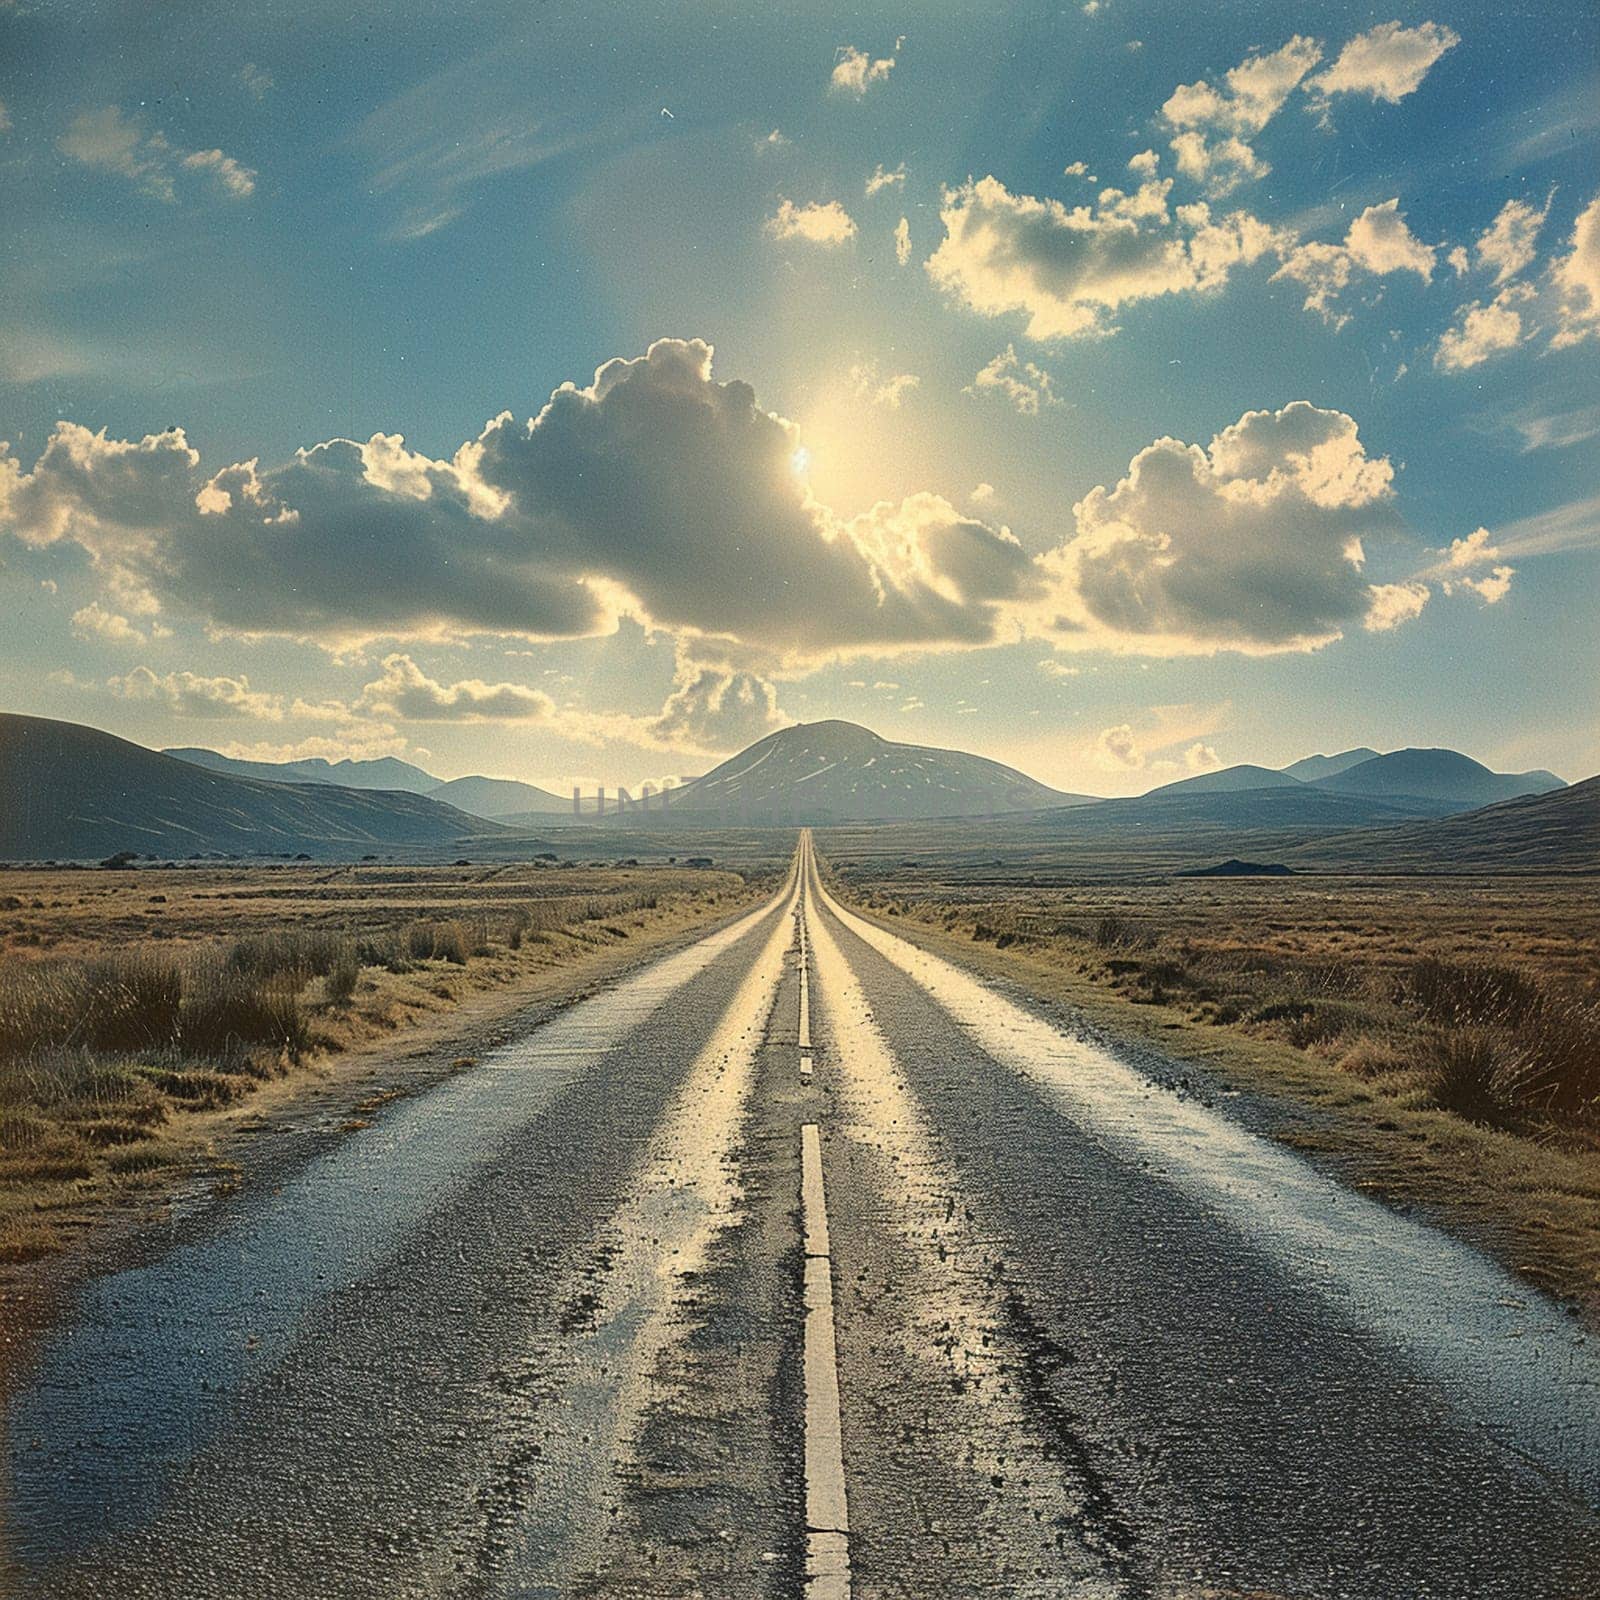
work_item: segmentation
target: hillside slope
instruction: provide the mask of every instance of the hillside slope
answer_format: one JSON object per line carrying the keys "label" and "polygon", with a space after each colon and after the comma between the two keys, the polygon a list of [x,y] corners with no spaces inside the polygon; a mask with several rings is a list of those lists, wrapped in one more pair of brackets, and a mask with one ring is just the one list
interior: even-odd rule
{"label": "hillside slope", "polygon": [[338,858],[391,848],[446,852],[467,836],[500,831],[494,825],[422,796],[305,784],[270,783],[219,774],[85,726],[22,715],[0,713],[0,859],[98,859],[123,850],[169,857],[211,852],[238,855],[299,853]]}
{"label": "hillside slope", "polygon": [[1216,793],[1239,792],[1276,788],[1292,788],[1299,785],[1300,780],[1284,772],[1249,764],[1240,764],[1178,780],[1147,791],[1143,798],[1182,793]]}
{"label": "hillside slope", "polygon": [[978,816],[1090,803],[1090,798],[1061,793],[999,762],[967,753],[893,742],[857,724],[830,720],[783,729],[766,737],[676,792],[672,810],[681,820],[697,813],[765,821],[912,820],[960,816]]}
{"label": "hillside slope", "polygon": [[1337,793],[1381,797],[1413,796],[1449,800],[1462,809],[1473,809],[1520,796],[1550,792],[1564,787],[1562,779],[1544,771],[1503,775],[1454,750],[1410,748],[1392,752],[1314,780],[1314,787]]}
{"label": "hillside slope", "polygon": [[429,791],[431,798],[483,818],[495,819],[515,815],[550,813],[569,816],[572,802],[532,785],[514,780],[488,778],[474,775],[447,781]]}
{"label": "hillside slope", "polygon": [[1600,873],[1600,776],[1539,795],[1525,796],[1436,821],[1366,831],[1359,834],[1341,833],[1299,844],[1285,857],[1297,865],[1349,865],[1359,862],[1376,871],[1536,871]]}
{"label": "hillside slope", "polygon": [[287,762],[259,762],[231,758],[208,749],[196,747],[175,747],[162,750],[163,754],[227,776],[282,783],[313,783],[358,789],[397,790],[418,794],[433,793],[442,781],[412,764],[390,757],[363,760],[343,759],[333,763],[319,757]]}
{"label": "hillside slope", "polygon": [[1377,757],[1381,753],[1369,747],[1359,747],[1332,755],[1314,754],[1300,759],[1280,769],[1283,774],[1307,783],[1331,776]]}

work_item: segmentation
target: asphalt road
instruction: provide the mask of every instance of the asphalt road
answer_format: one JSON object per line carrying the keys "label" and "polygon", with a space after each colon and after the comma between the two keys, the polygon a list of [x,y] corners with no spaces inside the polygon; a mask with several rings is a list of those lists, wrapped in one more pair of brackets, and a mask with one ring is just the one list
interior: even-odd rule
{"label": "asphalt road", "polygon": [[0,1475],[0,1594],[203,1600],[458,1596],[1138,1597],[1279,1600],[1592,1600],[1600,1591],[1600,1355],[1571,1318],[1462,1245],[1341,1188],[1253,1128],[1247,1113],[1038,1011],[844,910],[825,891],[804,836],[788,881],[769,906],[598,993],[267,1183],[253,1183],[129,1267],[84,1285],[4,1411]]}

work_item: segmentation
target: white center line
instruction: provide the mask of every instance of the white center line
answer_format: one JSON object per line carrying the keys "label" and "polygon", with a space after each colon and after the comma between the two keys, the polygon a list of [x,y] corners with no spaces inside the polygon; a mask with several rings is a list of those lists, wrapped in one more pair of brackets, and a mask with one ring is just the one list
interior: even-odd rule
{"label": "white center line", "polygon": [[807,1538],[806,1587],[807,1600],[849,1600],[851,1589],[848,1544],[848,1520],[843,1463],[830,1250],[819,1132],[815,1123],[802,1126],[802,1200],[805,1258],[804,1292],[805,1456]]}

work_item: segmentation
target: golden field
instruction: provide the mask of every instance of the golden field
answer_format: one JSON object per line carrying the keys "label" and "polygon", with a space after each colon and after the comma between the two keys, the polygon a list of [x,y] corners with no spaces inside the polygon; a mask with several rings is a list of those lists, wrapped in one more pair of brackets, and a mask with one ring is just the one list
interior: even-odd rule
{"label": "golden field", "polygon": [[1364,879],[1328,876],[1188,880],[1053,887],[940,883],[933,872],[882,875],[858,868],[840,875],[844,894],[901,934],[1080,1012],[1112,1037],[1137,1038],[1233,1087],[1270,1097],[1287,1111],[1280,1137],[1331,1165],[1346,1180],[1399,1204],[1416,1204],[1499,1255],[1520,1274],[1600,1314],[1600,904],[1583,879]]}
{"label": "golden field", "polygon": [[541,862],[444,867],[291,865],[0,872],[0,1260],[20,1260],[54,1251],[106,1202],[160,1187],[207,1155],[245,1106],[271,1085],[280,1098],[361,1058],[447,1031],[469,1013],[477,1018],[568,992],[740,908],[758,892],[737,872],[664,866],[565,867]]}

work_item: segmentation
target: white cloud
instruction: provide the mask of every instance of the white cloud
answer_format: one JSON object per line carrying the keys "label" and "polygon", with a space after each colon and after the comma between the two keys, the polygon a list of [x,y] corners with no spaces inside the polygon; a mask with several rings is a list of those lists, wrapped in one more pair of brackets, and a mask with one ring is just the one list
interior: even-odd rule
{"label": "white cloud", "polygon": [[282,696],[252,691],[247,677],[204,677],[184,670],[159,676],[147,667],[139,666],[124,676],[108,678],[106,687],[119,698],[156,704],[173,716],[206,719],[247,718],[272,721],[284,720]]}
{"label": "white cloud", "polygon": [[550,722],[556,717],[556,702],[543,691],[510,682],[490,683],[475,678],[446,683],[429,677],[408,654],[394,653],[383,659],[381,676],[363,687],[358,704],[363,711],[399,721],[517,722]]}
{"label": "white cloud", "polygon": [[873,84],[885,81],[897,63],[894,56],[875,58],[855,46],[847,44],[839,47],[830,77],[830,86],[833,91],[861,98]]}
{"label": "white cloud", "polygon": [[188,169],[208,173],[224,193],[235,198],[246,198],[254,192],[256,173],[218,149],[193,152],[184,158],[183,166]]}
{"label": "white cloud", "polygon": [[1390,631],[1420,615],[1430,596],[1428,585],[1419,582],[1408,581],[1398,583],[1369,586],[1369,605],[1364,621],[1365,628],[1372,632]]}
{"label": "white cloud", "polygon": [[248,93],[257,101],[261,101],[275,86],[275,81],[270,72],[254,63],[246,63],[238,74],[239,80]]}
{"label": "white cloud", "polygon": [[125,177],[145,193],[171,204],[177,199],[176,176],[181,171],[192,171],[210,176],[221,191],[232,198],[244,198],[253,192],[255,173],[218,149],[187,153],[173,146],[160,131],[146,134],[140,124],[114,105],[78,114],[57,142],[60,152],[94,170]]}
{"label": "white cloud", "polygon": [[1019,359],[1013,345],[1008,345],[978,372],[965,392],[977,395],[992,393],[1004,397],[1021,415],[1038,415],[1042,407],[1059,404],[1050,374],[1036,363]]}
{"label": "white cloud", "polygon": [[30,472],[0,450],[0,525],[36,548],[70,541],[87,553],[103,583],[147,595],[224,633],[308,637],[338,650],[378,639],[443,640],[484,633],[550,639],[610,633],[624,614],[667,632],[751,640],[777,658],[973,645],[994,638],[1006,608],[1040,581],[1019,543],[929,493],[877,504],[847,519],[817,501],[792,462],[801,438],[795,424],[760,409],[748,384],[712,380],[710,347],[699,341],[661,340],[644,357],[607,363],[586,388],[564,384],[530,423],[502,414],[446,461],[408,451],[398,434],[320,444],[267,471],[251,460],[208,475],[180,429],[129,442],[59,423]]}
{"label": "white cloud", "polygon": [[1434,354],[1434,364],[1440,371],[1455,372],[1470,370],[1496,354],[1515,348],[1531,335],[1532,330],[1525,326],[1521,307],[1534,296],[1529,286],[1513,282],[1505,287],[1489,302],[1472,301],[1459,309],[1455,323],[1441,336]]}
{"label": "white cloud", "polygon": [[854,363],[849,372],[849,381],[856,394],[872,403],[891,409],[898,409],[905,395],[920,386],[920,377],[910,373],[883,375],[875,361]]}
{"label": "white cloud", "polygon": [[1146,149],[1132,157],[1127,163],[1127,169],[1133,172],[1142,179],[1154,178],[1159,169],[1159,155],[1152,149]]}
{"label": "white cloud", "polygon": [[144,645],[149,642],[148,636],[131,622],[127,617],[107,609],[97,600],[73,612],[71,619],[72,632],[81,639],[97,638],[113,644]]}
{"label": "white cloud", "polygon": [[897,264],[903,267],[909,263],[912,252],[912,244],[908,217],[902,216],[896,226],[894,233],[894,242]]}
{"label": "white cloud", "polygon": [[1205,204],[1178,207],[1175,222],[1166,211],[1170,180],[1145,182],[1132,195],[1112,188],[1101,192],[1096,205],[1068,208],[1056,200],[1012,194],[994,177],[946,190],[940,212],[946,235],[925,266],[934,282],[971,310],[990,316],[1024,313],[1029,338],[1044,340],[1115,332],[1114,315],[1122,306],[1165,295],[1221,290],[1234,269],[1287,246],[1286,236],[1242,210],[1215,220]]}
{"label": "white cloud", "polygon": [[1426,21],[1411,29],[1394,20],[1377,26],[1347,42],[1334,62],[1307,85],[1325,96],[1341,93],[1365,94],[1375,100],[1393,104],[1415,91],[1435,63],[1460,42],[1457,34],[1447,26]]}
{"label": "white cloud", "polygon": [[1109,647],[1170,656],[1230,650],[1251,653],[1313,649],[1330,642],[1366,613],[1369,599],[1358,543],[1364,533],[1390,527],[1393,468],[1386,457],[1367,455],[1352,417],[1299,400],[1277,412],[1252,411],[1214,437],[1208,449],[1162,438],[1140,452],[1115,488],[1096,487],[1075,506],[1076,537],[1041,561],[1058,579],[1037,629],[1068,648]]}
{"label": "white cloud", "polygon": [[1214,748],[1202,742],[1195,742],[1184,751],[1183,764],[1190,773],[1199,773],[1216,770],[1221,767],[1222,763]]}
{"label": "white cloud", "polygon": [[1589,338],[1600,337],[1600,194],[1578,215],[1571,238],[1569,252],[1552,263],[1552,280],[1559,298],[1557,331],[1551,341],[1553,349],[1569,347]]}
{"label": "white cloud", "polygon": [[[1516,569],[1502,560],[1503,553],[1486,527],[1480,527],[1465,538],[1455,539],[1436,565],[1426,575],[1441,576],[1443,589],[1447,595],[1468,591],[1477,594],[1486,606],[1498,603],[1508,592]],[[1491,566],[1490,573],[1471,576],[1472,570],[1485,565]]]}
{"label": "white cloud", "polygon": [[783,198],[775,215],[766,221],[765,230],[771,237],[781,240],[799,240],[827,247],[838,246],[853,238],[857,231],[855,222],[837,201],[813,202],[797,207],[790,199]]}
{"label": "white cloud", "polygon": [[1600,435],[1600,404],[1563,412],[1549,413],[1525,411],[1509,419],[1510,424],[1522,436],[1524,452],[1547,448],[1567,448]]}
{"label": "white cloud", "polygon": [[1475,248],[1479,264],[1494,270],[1496,285],[1503,284],[1523,271],[1534,260],[1538,234],[1548,214],[1551,200],[1547,198],[1544,207],[1537,210],[1526,202],[1515,199],[1506,202],[1492,224],[1477,240]]}
{"label": "white cloud", "polygon": [[1501,552],[1493,545],[1492,536],[1486,527],[1480,527],[1464,539],[1454,539],[1445,555],[1444,565],[1448,568],[1455,569],[1469,568],[1498,558]]}
{"label": "white cloud", "polygon": [[1097,737],[1095,748],[1096,763],[1104,770],[1125,771],[1141,769],[1145,764],[1145,758],[1138,745],[1136,737],[1130,724],[1125,723],[1103,729]]}
{"label": "white cloud", "polygon": [[907,177],[905,166],[902,161],[894,170],[888,170],[880,163],[866,181],[865,194],[870,197],[882,191],[904,185]]}
{"label": "white cloud", "polygon": [[1079,177],[1090,183],[1094,183],[1098,181],[1094,175],[1090,174],[1086,163],[1079,159],[1067,165],[1063,170],[1063,176]]}
{"label": "white cloud", "polygon": [[1161,108],[1161,115],[1174,135],[1170,143],[1182,173],[1202,184],[1213,197],[1224,195],[1242,183],[1265,175],[1270,169],[1247,141],[1264,128],[1321,59],[1321,45],[1311,38],[1296,35],[1276,51],[1250,56],[1226,73],[1219,87],[1203,79],[1176,88]]}
{"label": "white cloud", "polygon": [[979,504],[993,500],[995,493],[994,485],[986,481],[980,481],[971,491],[968,498],[971,503]]}
{"label": "white cloud", "polygon": [[1311,241],[1297,246],[1274,275],[1273,281],[1293,280],[1307,288],[1304,309],[1315,312],[1336,329],[1346,325],[1349,315],[1338,309],[1337,300],[1358,272],[1380,276],[1402,271],[1414,272],[1426,282],[1431,281],[1437,250],[1414,237],[1398,207],[1398,197],[1380,204],[1367,207],[1351,224],[1342,245]]}
{"label": "white cloud", "polygon": [[[1308,649],[1335,637],[1367,609],[1359,540],[1396,530],[1389,460],[1366,453],[1352,417],[1302,402],[1246,415],[1203,448],[1163,438],[1138,453],[1121,483],[1093,490],[1059,520],[1055,547],[1034,558],[1009,532],[926,492],[844,516],[820,501],[792,463],[802,441],[797,425],[762,409],[747,383],[713,379],[711,348],[700,341],[660,340],[642,357],[607,362],[587,386],[563,385],[530,422],[502,413],[446,460],[414,453],[397,433],[317,445],[273,468],[252,460],[209,472],[179,429],[129,442],[59,423],[29,472],[0,446],[0,528],[31,547],[76,546],[101,586],[104,610],[136,619],[192,616],[215,637],[267,635],[309,640],[342,654],[385,640],[391,656],[363,704],[414,716],[547,716],[538,691],[492,678],[436,678],[396,647],[498,636],[498,641],[604,636],[627,618],[672,638],[695,669],[678,688],[730,709],[767,703],[762,681],[842,659],[974,648],[1031,637],[1065,654],[1089,647],[1152,655]],[[652,738],[647,724],[558,709],[555,726],[574,737]],[[1038,393],[1042,374],[1012,352],[1000,374]]]}

